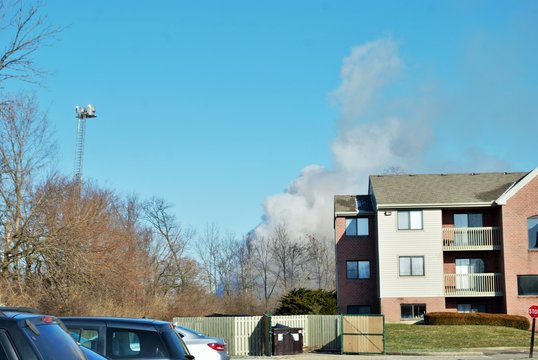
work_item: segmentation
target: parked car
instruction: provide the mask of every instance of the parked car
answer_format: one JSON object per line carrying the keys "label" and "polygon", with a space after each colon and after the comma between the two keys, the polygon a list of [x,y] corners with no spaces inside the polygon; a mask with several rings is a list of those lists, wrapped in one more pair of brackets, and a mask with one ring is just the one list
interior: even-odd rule
{"label": "parked car", "polygon": [[224,339],[216,337],[210,337],[196,331],[187,327],[176,324],[175,329],[180,335],[187,346],[191,354],[195,356],[195,359],[212,360],[229,360],[230,357],[226,350],[226,343]]}
{"label": "parked car", "polygon": [[35,310],[30,308],[0,307],[0,359],[13,360],[27,359],[32,360],[63,360],[67,359],[80,360],[100,360],[104,359],[101,355],[83,351],[79,345],[70,337],[62,323],[56,317],[39,313]]}
{"label": "parked car", "polygon": [[61,321],[64,323],[72,337],[83,346],[88,348],[110,359],[134,359],[193,360],[194,356],[190,354],[184,342],[174,329],[171,323],[159,320],[135,318],[103,317],[60,317]]}

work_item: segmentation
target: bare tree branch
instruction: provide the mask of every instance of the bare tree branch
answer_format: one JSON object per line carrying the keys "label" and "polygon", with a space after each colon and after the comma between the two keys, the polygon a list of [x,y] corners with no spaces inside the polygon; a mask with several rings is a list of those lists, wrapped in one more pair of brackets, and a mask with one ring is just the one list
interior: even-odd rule
{"label": "bare tree branch", "polygon": [[42,6],[38,3],[28,5],[24,0],[2,0],[0,3],[0,33],[4,39],[8,39],[0,51],[0,88],[4,81],[10,79],[16,79],[32,83],[39,83],[48,73],[37,65],[33,56],[36,51],[50,44],[63,29],[57,26],[48,25],[46,15],[41,14]]}

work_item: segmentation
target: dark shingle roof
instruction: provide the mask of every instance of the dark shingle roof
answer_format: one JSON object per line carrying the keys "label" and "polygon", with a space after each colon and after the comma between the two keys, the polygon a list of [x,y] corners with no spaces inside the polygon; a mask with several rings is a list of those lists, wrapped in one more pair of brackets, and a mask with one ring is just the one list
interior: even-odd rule
{"label": "dark shingle roof", "polygon": [[352,212],[365,213],[372,212],[373,208],[370,196],[368,195],[334,195],[334,207],[335,213],[354,213]]}
{"label": "dark shingle roof", "polygon": [[375,199],[378,206],[389,205],[443,205],[466,204],[479,204],[490,203],[496,200],[514,183],[518,181],[528,173],[522,172],[513,173],[483,173],[461,174],[431,174],[409,175],[380,175],[370,176],[370,181]]}

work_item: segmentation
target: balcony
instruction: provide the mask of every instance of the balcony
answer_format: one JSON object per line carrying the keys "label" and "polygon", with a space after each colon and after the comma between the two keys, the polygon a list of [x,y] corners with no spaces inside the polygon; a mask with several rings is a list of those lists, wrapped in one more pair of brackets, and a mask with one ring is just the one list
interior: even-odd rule
{"label": "balcony", "polygon": [[500,227],[475,227],[459,228],[447,227],[443,229],[443,249],[446,251],[489,250],[500,250],[501,246]]}
{"label": "balcony", "polygon": [[503,295],[502,286],[502,274],[498,273],[476,273],[472,274],[444,274],[445,288],[445,296],[450,297],[484,297],[501,296]]}

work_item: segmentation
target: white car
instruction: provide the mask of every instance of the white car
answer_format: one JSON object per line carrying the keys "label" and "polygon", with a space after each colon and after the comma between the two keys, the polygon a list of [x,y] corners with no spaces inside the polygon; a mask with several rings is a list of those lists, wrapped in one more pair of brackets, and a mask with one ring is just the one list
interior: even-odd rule
{"label": "white car", "polygon": [[194,356],[196,360],[229,360],[230,356],[226,351],[226,343],[223,338],[213,337],[209,337],[192,329],[176,324],[175,323],[175,328],[178,333],[186,345],[190,353]]}

